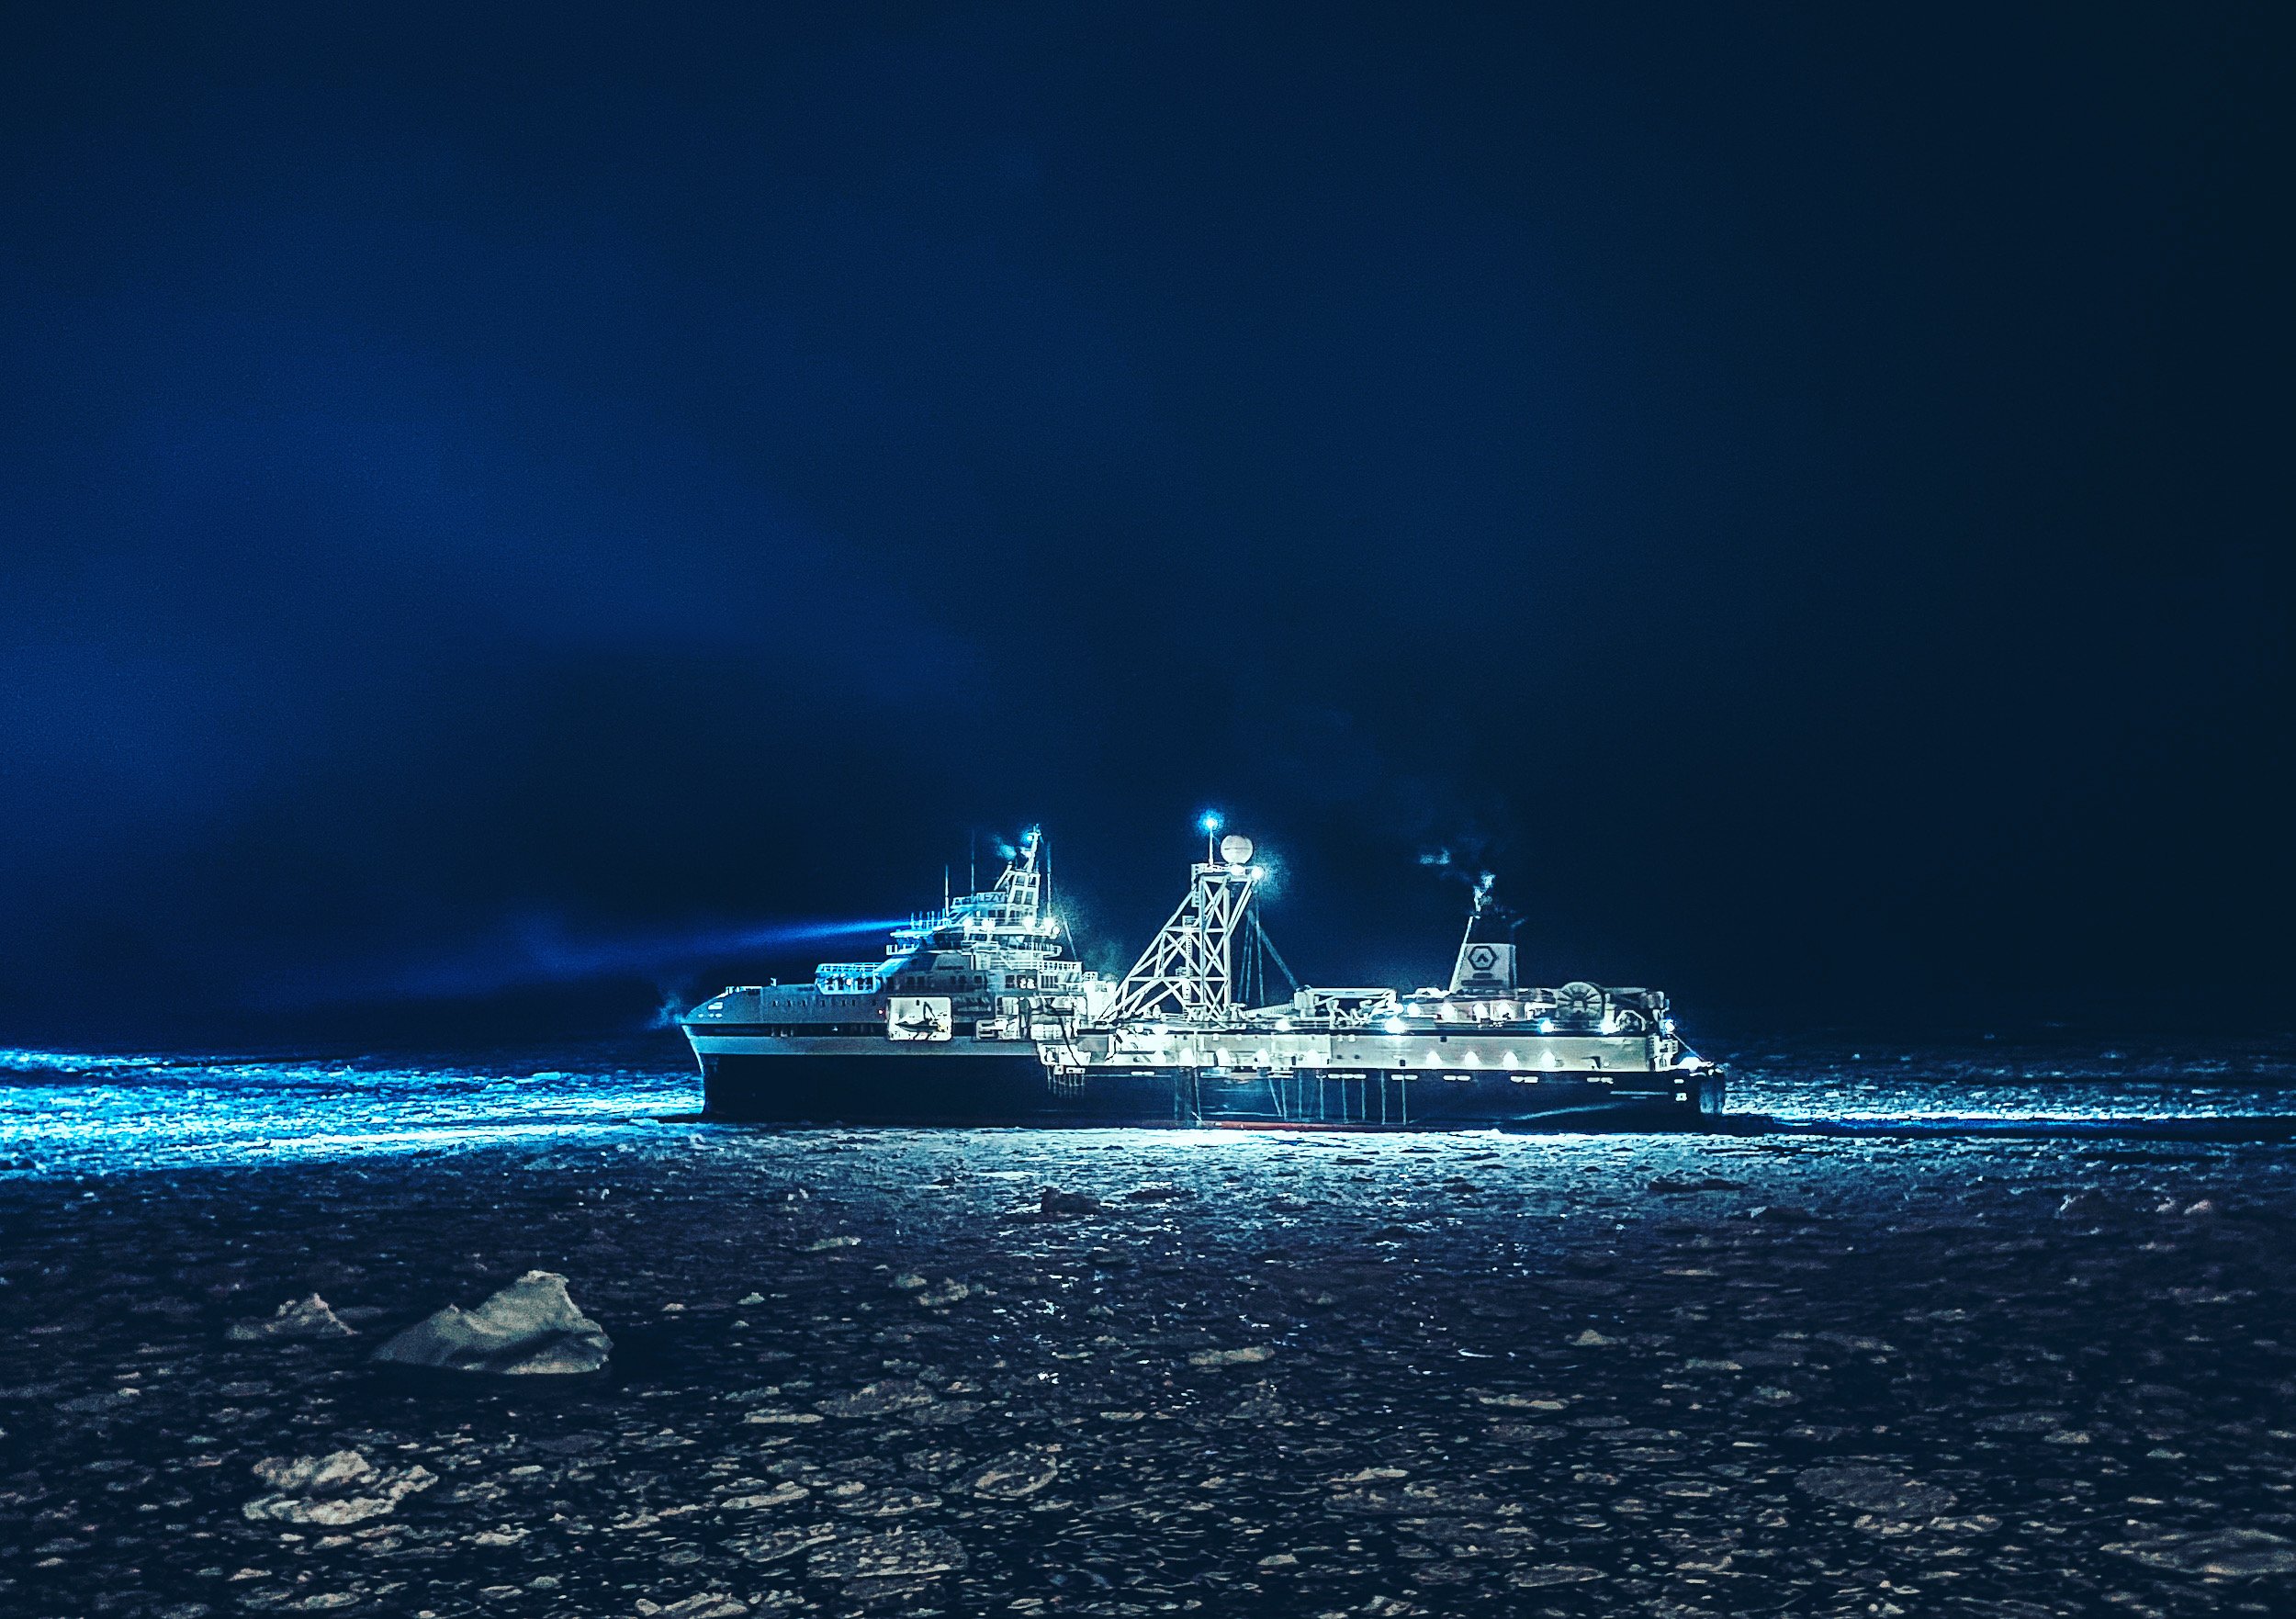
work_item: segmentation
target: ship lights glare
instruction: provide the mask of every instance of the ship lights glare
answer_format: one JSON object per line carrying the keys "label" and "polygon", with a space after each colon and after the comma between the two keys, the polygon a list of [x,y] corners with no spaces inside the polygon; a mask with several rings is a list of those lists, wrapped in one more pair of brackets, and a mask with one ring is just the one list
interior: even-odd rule
{"label": "ship lights glare", "polygon": [[1704,1060],[1696,1056],[1693,1055],[1684,1057],[1678,1065],[1683,1069],[1688,1071],[1694,1071],[1704,1067]]}
{"label": "ship lights glare", "polygon": [[1401,1035],[1406,1033],[1409,1026],[1403,1018],[1397,1017],[1386,1019],[1384,1026],[1387,1032],[1392,1035]]}
{"label": "ship lights glare", "polygon": [[1552,1033],[1555,1028],[1552,1018],[1541,1018],[1536,1025],[1540,1033]]}
{"label": "ship lights glare", "polygon": [[1199,829],[1208,835],[1218,832],[1224,824],[1223,818],[1218,811],[1206,811],[1199,819]]}

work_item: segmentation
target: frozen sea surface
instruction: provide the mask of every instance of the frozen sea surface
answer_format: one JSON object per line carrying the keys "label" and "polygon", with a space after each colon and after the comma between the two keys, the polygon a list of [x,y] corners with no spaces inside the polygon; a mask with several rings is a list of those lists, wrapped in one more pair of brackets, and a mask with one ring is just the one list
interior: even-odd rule
{"label": "frozen sea surface", "polygon": [[[0,1175],[107,1172],[198,1164],[256,1164],[470,1150],[517,1141],[598,1140],[700,1108],[699,1083],[671,1038],[644,1045],[593,1047],[537,1054],[492,1051],[420,1059],[99,1054],[0,1049]],[[2253,1040],[2170,1050],[2095,1042],[1976,1042],[1958,1047],[1829,1043],[1728,1052],[1733,1130],[1973,1131],[2061,1129],[2168,1133],[2213,1121],[2296,1131],[2296,1040]]]}
{"label": "frozen sea surface", "polygon": [[0,1049],[0,1174],[103,1173],[199,1164],[264,1164],[472,1150],[502,1143],[601,1139],[658,1118],[698,1108],[699,1082],[673,1048],[598,1048],[521,1058],[492,1052],[421,1060],[76,1053]]}
{"label": "frozen sea surface", "polygon": [[1728,1053],[1731,1111],[1788,1126],[1966,1125],[1982,1130],[2042,1126],[2135,1126],[2202,1120],[2280,1119],[2296,1113],[2296,1038],[2268,1037],[2230,1040],[2213,1038],[2171,1045],[2065,1040],[1977,1040],[1957,1045],[1821,1042]]}
{"label": "frozen sea surface", "polygon": [[[7,1619],[209,1619],[321,1613],[469,1619],[744,1619],[760,1615],[1658,1616],[2209,1617],[2296,1613],[2296,1148],[2279,1139],[2290,1065],[2268,1043],[2181,1054],[1988,1043],[1914,1052],[1864,1043],[1737,1053],[1747,1134],[1298,1136],[1207,1131],[770,1130],[695,1124],[695,1085],[671,1051],[380,1062],[11,1055],[0,1096],[0,1596]],[[615,1345],[604,1374],[573,1378],[394,1372],[371,1357],[390,1333],[539,1268],[557,1273]],[[317,1292],[351,1332],[265,1338],[257,1323]],[[295,1492],[328,1458],[348,1493]]]}

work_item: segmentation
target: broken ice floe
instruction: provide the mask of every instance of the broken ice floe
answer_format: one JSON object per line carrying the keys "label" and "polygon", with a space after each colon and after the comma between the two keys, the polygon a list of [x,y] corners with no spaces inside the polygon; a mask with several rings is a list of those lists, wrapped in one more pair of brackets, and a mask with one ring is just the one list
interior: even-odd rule
{"label": "broken ice floe", "polygon": [[499,1291],[472,1311],[450,1305],[392,1338],[376,1352],[375,1360],[392,1364],[509,1375],[591,1373],[605,1366],[612,1346],[611,1338],[571,1302],[564,1276],[535,1269]]}
{"label": "broken ice floe", "polygon": [[404,1497],[431,1488],[436,1477],[420,1464],[402,1468],[379,1468],[360,1452],[345,1449],[321,1456],[267,1457],[254,1464],[253,1473],[272,1492],[243,1503],[242,1513],[249,1520],[332,1527],[349,1525],[390,1513]]}
{"label": "broken ice floe", "polygon": [[279,1339],[319,1339],[355,1335],[355,1330],[341,1320],[316,1291],[303,1299],[291,1299],[280,1304],[272,1317],[237,1322],[230,1328],[227,1335],[234,1341],[250,1342]]}

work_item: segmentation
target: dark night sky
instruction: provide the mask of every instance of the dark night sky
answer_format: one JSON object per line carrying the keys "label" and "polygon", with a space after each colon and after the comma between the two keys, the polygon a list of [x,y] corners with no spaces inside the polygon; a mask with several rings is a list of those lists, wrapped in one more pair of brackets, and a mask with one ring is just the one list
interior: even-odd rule
{"label": "dark night sky", "polygon": [[[680,960],[682,935],[900,911],[932,899],[968,837],[1041,818],[1087,933],[1126,956],[1177,894],[1196,811],[1217,803],[1285,863],[1268,926],[1311,979],[1424,983],[1444,971],[1461,895],[1415,863],[1424,848],[1482,849],[1540,976],[1660,984],[1709,1027],[2065,1015],[2112,1024],[2271,1024],[2296,1015],[2290,853],[2289,58],[2276,6],[1034,7],[107,7],[45,4],[0,14],[0,1040],[264,1039],[293,1032],[636,1028],[667,987],[793,963]],[[529,991],[537,937],[646,956],[647,969]]]}

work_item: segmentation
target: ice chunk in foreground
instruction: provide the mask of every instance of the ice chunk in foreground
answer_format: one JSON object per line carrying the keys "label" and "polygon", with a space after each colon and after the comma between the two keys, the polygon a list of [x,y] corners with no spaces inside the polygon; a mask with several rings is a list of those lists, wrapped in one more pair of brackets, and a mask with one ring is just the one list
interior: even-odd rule
{"label": "ice chunk in foreground", "polygon": [[376,1360],[405,1365],[501,1374],[581,1374],[602,1370],[613,1347],[609,1336],[571,1302],[564,1276],[536,1269],[490,1297],[474,1311],[450,1305],[389,1340],[376,1352]]}

